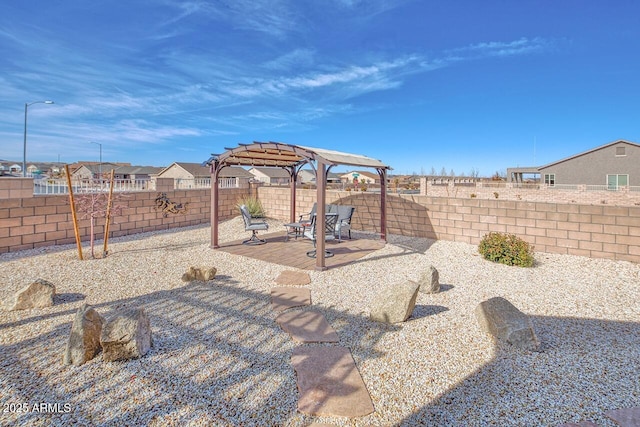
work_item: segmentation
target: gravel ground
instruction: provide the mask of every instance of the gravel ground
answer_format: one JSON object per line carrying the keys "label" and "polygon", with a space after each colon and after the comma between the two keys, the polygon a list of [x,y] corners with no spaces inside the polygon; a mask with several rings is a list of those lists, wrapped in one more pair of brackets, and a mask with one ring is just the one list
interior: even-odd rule
{"label": "gravel ground", "polygon": [[[375,406],[374,414],[356,419],[305,416],[296,412],[297,388],[290,357],[295,344],[275,323],[268,295],[276,277],[287,267],[210,250],[208,226],[112,239],[108,258],[78,261],[75,244],[0,255],[0,297],[9,302],[16,291],[39,277],[55,283],[58,295],[54,307],[18,312],[0,311],[0,425],[126,425],[305,426],[314,421],[338,425],[522,426],[553,425],[589,419],[603,426],[614,426],[603,414],[609,410],[640,405],[640,265],[630,263],[537,253],[535,268],[506,267],[483,260],[472,245],[390,235],[387,246],[346,267],[321,272],[310,271],[313,302],[339,334],[340,344],[350,348]],[[64,366],[62,359],[75,311],[86,301],[106,317],[122,307],[145,307],[152,325],[154,347],[144,358],[124,362],[103,362],[101,355],[81,366]],[[542,352],[523,352],[495,342],[480,331],[473,312],[479,301],[501,295],[530,316],[542,345]],[[432,264],[439,270],[443,291],[435,295],[420,294],[412,318],[401,325],[387,325],[368,321],[368,307],[379,288],[419,277]],[[213,282],[184,284],[180,276],[191,266],[216,266],[219,274]],[[220,241],[247,238],[239,217],[220,225]],[[34,403],[60,404],[56,413],[33,412]],[[273,229],[282,223],[271,220]]]}

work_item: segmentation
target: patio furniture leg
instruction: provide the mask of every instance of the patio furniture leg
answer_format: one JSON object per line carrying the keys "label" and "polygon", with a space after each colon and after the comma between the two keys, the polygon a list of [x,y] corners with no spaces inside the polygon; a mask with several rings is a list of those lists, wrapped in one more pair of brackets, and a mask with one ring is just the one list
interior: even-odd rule
{"label": "patio furniture leg", "polygon": [[257,234],[257,230],[252,230],[252,234],[250,238],[242,242],[242,244],[257,245],[264,244],[266,243],[266,239],[260,239]]}
{"label": "patio furniture leg", "polygon": [[[316,250],[311,250],[313,251],[308,251],[306,254],[307,256],[312,258],[316,258]],[[325,250],[325,258],[333,257],[334,255],[335,254],[327,250]]]}

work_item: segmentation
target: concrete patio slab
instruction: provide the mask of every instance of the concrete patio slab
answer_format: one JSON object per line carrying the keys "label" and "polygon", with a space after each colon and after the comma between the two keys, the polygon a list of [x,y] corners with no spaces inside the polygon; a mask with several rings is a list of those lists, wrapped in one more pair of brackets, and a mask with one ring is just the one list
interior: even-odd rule
{"label": "concrete patio slab", "polygon": [[338,337],[335,331],[329,324],[323,315],[316,311],[310,310],[308,311],[291,311],[283,313],[277,316],[275,320],[282,328],[286,332],[290,335],[293,340],[304,343],[321,343],[319,342],[334,343],[339,341]]}
{"label": "concrete patio slab", "polygon": [[311,294],[310,289],[305,288],[285,287],[275,287],[271,289],[271,303],[274,311],[283,311],[290,308],[311,305]]}
{"label": "concrete patio slab", "polygon": [[300,396],[298,402],[298,411],[302,413],[317,416],[362,417],[373,412],[374,408],[369,394],[356,366],[349,349],[342,347],[308,347],[304,346],[295,348],[292,355],[292,363],[297,375],[297,383]]}
{"label": "concrete patio slab", "polygon": [[276,279],[276,284],[283,286],[297,286],[306,285],[311,282],[310,274],[303,272],[288,270],[280,273],[280,274]]}
{"label": "concrete patio slab", "polygon": [[619,426],[624,427],[640,427],[640,407],[632,407],[609,411],[606,414],[606,416],[616,422]]}

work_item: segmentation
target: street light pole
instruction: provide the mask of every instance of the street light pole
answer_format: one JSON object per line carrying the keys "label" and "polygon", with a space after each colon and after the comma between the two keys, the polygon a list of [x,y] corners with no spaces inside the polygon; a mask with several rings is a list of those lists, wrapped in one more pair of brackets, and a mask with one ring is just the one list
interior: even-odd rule
{"label": "street light pole", "polygon": [[91,143],[99,145],[99,179],[102,180],[102,144],[97,142],[91,141],[88,142]]}
{"label": "street light pole", "polygon": [[27,136],[27,116],[28,106],[38,103],[50,104],[54,104],[54,101],[48,100],[43,101],[37,101],[29,103],[25,103],[24,129],[23,153],[23,158],[22,173],[23,177],[26,177],[26,158]]}

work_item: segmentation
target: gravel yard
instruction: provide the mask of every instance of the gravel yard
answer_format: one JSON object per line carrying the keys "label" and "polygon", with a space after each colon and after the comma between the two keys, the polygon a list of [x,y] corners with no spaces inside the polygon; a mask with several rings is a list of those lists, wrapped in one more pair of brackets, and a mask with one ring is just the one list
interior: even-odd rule
{"label": "gravel yard", "polygon": [[[605,411],[640,405],[640,266],[632,263],[537,252],[535,268],[525,269],[494,264],[480,258],[474,245],[390,235],[387,246],[348,266],[310,274],[313,306],[323,313],[340,337],[339,345],[349,347],[376,408],[374,414],[356,419],[305,416],[296,412],[297,394],[295,374],[289,359],[295,344],[274,320],[269,293],[278,274],[291,268],[210,250],[209,227],[194,227],[175,231],[149,233],[110,240],[110,255],[104,259],[78,261],[76,246],[52,247],[0,255],[0,297],[10,302],[15,292],[39,277],[54,283],[58,294],[54,307],[24,311],[0,311],[0,425],[100,425],[305,426],[315,421],[333,425],[376,426],[487,426],[556,425],[590,419],[603,427],[615,425],[604,416]],[[154,342],[151,351],[141,359],[123,362],[103,362],[101,354],[80,367],[63,365],[62,358],[75,312],[85,301],[106,317],[123,307],[144,307],[151,321]],[[495,296],[503,296],[531,317],[543,350],[532,354],[494,342],[480,331],[473,312],[479,302]],[[432,264],[439,270],[443,290],[438,294],[420,294],[412,318],[403,324],[389,325],[369,321],[369,304],[381,287],[416,279]],[[185,284],[180,278],[189,266],[214,266],[219,272],[214,282]],[[247,238],[239,217],[220,224],[220,242]],[[34,403],[61,404],[57,413],[33,412]],[[270,220],[273,230],[283,223]]]}

